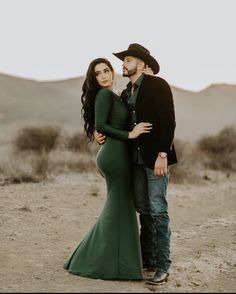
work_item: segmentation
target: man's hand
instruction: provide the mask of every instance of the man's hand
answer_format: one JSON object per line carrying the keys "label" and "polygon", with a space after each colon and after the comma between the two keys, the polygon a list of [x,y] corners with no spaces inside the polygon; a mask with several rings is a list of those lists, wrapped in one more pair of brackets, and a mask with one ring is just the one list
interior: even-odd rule
{"label": "man's hand", "polygon": [[100,145],[104,144],[106,137],[106,136],[100,133],[98,133],[95,129],[94,135],[96,142]]}
{"label": "man's hand", "polygon": [[154,170],[154,174],[157,176],[163,176],[167,174],[168,169],[167,156],[166,158],[162,158],[158,156],[155,162]]}

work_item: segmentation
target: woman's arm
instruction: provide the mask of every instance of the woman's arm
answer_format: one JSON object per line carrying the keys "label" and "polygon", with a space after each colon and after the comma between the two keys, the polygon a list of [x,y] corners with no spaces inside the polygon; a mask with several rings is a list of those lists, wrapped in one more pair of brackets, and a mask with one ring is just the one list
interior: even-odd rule
{"label": "woman's arm", "polygon": [[109,117],[111,113],[113,101],[112,99],[110,90],[106,89],[101,89],[98,93],[95,100],[95,127],[96,131],[105,135],[108,136],[112,137],[116,139],[124,140],[128,140],[129,138],[129,132],[125,130],[121,130],[113,127],[109,124]]}
{"label": "woman's arm", "polygon": [[153,125],[147,122],[142,122],[136,125],[133,130],[129,132],[129,131],[119,129],[112,127],[109,123],[109,117],[112,109],[112,105],[113,103],[110,90],[106,89],[101,89],[98,93],[95,100],[95,128],[97,132],[102,134],[108,136],[121,140],[135,139],[136,138],[141,134],[146,133],[150,133]]}

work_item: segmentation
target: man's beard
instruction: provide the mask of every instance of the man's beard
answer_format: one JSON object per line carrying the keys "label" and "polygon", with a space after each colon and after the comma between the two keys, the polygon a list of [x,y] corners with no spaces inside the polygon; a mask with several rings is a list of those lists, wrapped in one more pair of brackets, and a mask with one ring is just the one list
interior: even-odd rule
{"label": "man's beard", "polygon": [[137,67],[134,68],[130,70],[125,69],[129,72],[126,73],[123,73],[123,77],[130,77],[137,73]]}

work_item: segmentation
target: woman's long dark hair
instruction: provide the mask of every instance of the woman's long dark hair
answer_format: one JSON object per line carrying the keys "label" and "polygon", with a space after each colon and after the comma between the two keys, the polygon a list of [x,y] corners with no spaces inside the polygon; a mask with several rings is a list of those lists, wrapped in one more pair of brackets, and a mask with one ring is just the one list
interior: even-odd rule
{"label": "woman's long dark hair", "polygon": [[114,70],[111,64],[107,59],[103,58],[97,58],[91,62],[88,68],[85,81],[84,82],[82,88],[82,93],[83,91],[81,98],[82,106],[82,110],[81,110],[84,121],[84,130],[90,141],[94,140],[95,122],[95,109],[94,111],[95,98],[98,92],[101,88],[96,80],[95,67],[97,64],[104,63],[108,66],[114,74]]}

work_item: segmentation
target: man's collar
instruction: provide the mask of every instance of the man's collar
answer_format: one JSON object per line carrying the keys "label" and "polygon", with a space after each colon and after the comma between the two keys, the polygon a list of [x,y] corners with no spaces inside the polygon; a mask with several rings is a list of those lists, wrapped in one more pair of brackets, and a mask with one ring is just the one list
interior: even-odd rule
{"label": "man's collar", "polygon": [[[134,83],[134,85],[138,86],[139,87],[140,86],[145,75],[145,74],[142,73]],[[126,86],[128,90],[131,90],[132,86],[131,80],[127,85],[128,86]]]}
{"label": "man's collar", "polygon": [[139,87],[141,84],[144,77],[144,74],[140,74],[142,75],[135,81],[135,84]]}

